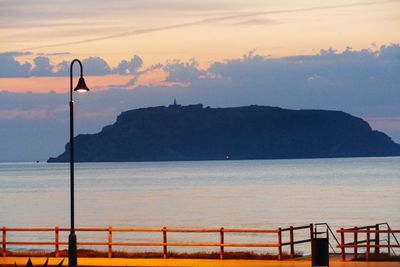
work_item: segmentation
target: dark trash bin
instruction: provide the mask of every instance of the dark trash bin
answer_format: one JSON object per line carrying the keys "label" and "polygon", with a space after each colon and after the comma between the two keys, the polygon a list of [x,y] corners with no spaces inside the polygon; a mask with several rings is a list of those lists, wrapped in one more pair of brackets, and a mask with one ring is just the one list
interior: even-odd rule
{"label": "dark trash bin", "polygon": [[318,237],[313,238],[311,243],[312,255],[312,267],[323,266],[329,267],[329,241],[328,236],[325,238],[316,238]]}

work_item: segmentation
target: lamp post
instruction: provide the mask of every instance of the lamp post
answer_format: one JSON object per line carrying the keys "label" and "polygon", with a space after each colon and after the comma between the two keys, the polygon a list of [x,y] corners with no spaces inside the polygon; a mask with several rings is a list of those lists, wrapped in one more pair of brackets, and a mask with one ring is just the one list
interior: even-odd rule
{"label": "lamp post", "polygon": [[[70,108],[70,201],[71,223],[69,239],[68,246],[68,263],[69,267],[77,267],[77,242],[75,233],[74,220],[74,134],[73,107],[74,103],[73,98],[73,93],[74,91],[81,92],[86,92],[90,90],[86,85],[83,76],[83,70],[82,63],[78,59],[74,59],[71,63],[70,68],[70,100],[69,104]],[[80,66],[80,77],[77,85],[73,91],[73,65],[76,61]]]}

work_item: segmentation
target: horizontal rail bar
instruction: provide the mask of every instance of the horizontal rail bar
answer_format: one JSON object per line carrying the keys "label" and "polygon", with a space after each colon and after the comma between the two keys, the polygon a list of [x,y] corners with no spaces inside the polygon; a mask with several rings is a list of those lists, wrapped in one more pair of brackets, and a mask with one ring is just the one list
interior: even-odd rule
{"label": "horizontal rail bar", "polygon": [[249,243],[239,243],[233,244],[225,243],[227,244],[222,244],[223,246],[234,247],[279,247],[279,244],[265,244],[253,243],[255,244]]}
{"label": "horizontal rail bar", "polygon": [[[377,223],[379,224],[365,226],[357,227],[357,229],[363,229],[376,228],[376,226],[385,225],[389,227],[390,227],[388,223]],[[347,230],[356,229],[353,227],[351,228],[347,228],[344,230]]]}
{"label": "horizontal rail bar", "polygon": [[[362,244],[367,242],[367,240],[360,240],[362,241],[357,241],[356,244]],[[356,243],[352,242],[348,242],[350,243],[346,243],[343,245],[353,245]],[[370,240],[370,242],[375,242],[375,240]]]}
{"label": "horizontal rail bar", "polygon": [[[389,224],[386,222],[382,223],[378,223],[374,225],[370,225],[366,226],[357,227],[357,229],[365,229],[372,228],[376,228],[376,226],[385,225],[389,227],[390,228]],[[344,230],[355,229],[354,226],[353,228],[348,228]]]}
{"label": "horizontal rail bar", "polygon": [[[55,231],[55,228],[5,228],[6,231],[21,232],[50,232]],[[108,228],[75,228],[75,231],[108,231]],[[70,231],[70,228],[58,228],[59,231]]]}
{"label": "horizontal rail bar", "polygon": [[[108,231],[108,228],[74,228],[75,231],[82,231],[95,232],[99,232]],[[68,231],[69,233],[70,229],[71,228],[59,228],[59,231]]]}
{"label": "horizontal rail bar", "polygon": [[53,231],[56,229],[54,228],[5,228],[6,231],[10,231],[27,232],[46,232]]}
{"label": "horizontal rail bar", "polygon": [[[310,228],[310,225],[305,225],[307,226],[302,226],[294,227],[291,229],[295,230],[308,229]],[[290,227],[286,228],[283,228],[282,231],[290,231]]]}
{"label": "horizontal rail bar", "polygon": [[400,233],[400,230],[367,230],[349,229],[344,229],[342,230],[338,230],[335,232],[340,233],[368,233],[366,232],[373,233]]}
{"label": "horizontal rail bar", "polygon": [[[358,243],[356,244],[362,244],[367,242],[367,240],[361,240],[356,242]],[[345,243],[344,245],[354,245],[354,242],[347,242],[349,243]],[[376,240],[374,239],[372,239],[371,238],[370,243],[376,243]],[[381,239],[378,241],[383,241],[387,242],[387,239]]]}
{"label": "horizontal rail bar", "polygon": [[230,233],[228,232],[235,233],[277,233],[280,231],[278,230],[267,230],[249,229],[224,229],[221,231],[225,232]]}
{"label": "horizontal rail bar", "polygon": [[[38,241],[37,242],[27,241],[26,241],[8,241],[4,243],[7,245],[54,245],[57,243],[55,242]],[[60,245],[63,242],[59,242]],[[66,241],[65,244],[68,244]]]}
{"label": "horizontal rail bar", "polygon": [[337,245],[337,248],[363,248],[368,247],[373,248],[377,247],[382,248],[400,248],[400,245],[382,245],[370,245],[367,244],[363,245]]}
{"label": "horizontal rail bar", "polygon": [[166,228],[165,231],[168,232],[192,233],[213,233],[220,232],[220,229],[180,229],[170,228]]}
{"label": "horizontal rail bar", "polygon": [[[112,228],[112,232],[163,232],[163,229],[161,228]],[[107,231],[109,230],[108,228]]]}
{"label": "horizontal rail bar", "polygon": [[[361,230],[364,229],[376,228],[376,225],[372,225],[368,226],[365,226],[357,227],[357,229]],[[343,230],[351,230],[356,229],[353,227],[351,228],[347,228]]]}
{"label": "horizontal rail bar", "polygon": [[[268,230],[258,229],[222,229],[224,230],[218,229],[190,229],[162,228],[112,228],[111,232],[165,232],[163,231],[170,232],[193,233],[214,233],[224,231],[222,232],[243,233],[278,233],[277,229]],[[23,232],[51,232],[55,230],[55,228],[6,228],[6,231]],[[108,232],[110,228],[75,228],[75,231],[91,231]],[[58,228],[59,231],[70,231],[70,228]]]}

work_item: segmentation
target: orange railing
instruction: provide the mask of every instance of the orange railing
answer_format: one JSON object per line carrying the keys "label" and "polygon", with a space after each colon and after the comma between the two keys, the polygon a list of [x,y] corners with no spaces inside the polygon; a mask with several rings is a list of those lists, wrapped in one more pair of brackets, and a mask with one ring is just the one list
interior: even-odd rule
{"label": "orange railing", "polygon": [[[359,252],[359,248],[365,249],[365,260],[368,261],[371,253],[371,248],[375,249],[374,253],[379,254],[381,248],[386,248],[389,256],[394,248],[400,248],[400,245],[397,239],[396,234],[400,234],[400,230],[393,230],[387,225],[388,229],[385,230],[379,229],[379,225],[383,224],[377,224],[377,225],[357,227],[346,229],[342,228],[336,232],[340,235],[340,244],[336,246],[341,249],[341,256],[343,261],[347,260],[346,259],[346,249],[353,249],[353,258],[357,259]],[[352,242],[345,242],[345,234],[351,234]],[[381,239],[382,235],[387,235],[387,239]],[[395,244],[391,244],[391,237],[393,237]],[[365,239],[361,239],[365,234]],[[382,243],[383,240],[386,243]],[[371,238],[371,234],[373,235]]]}
{"label": "orange railing", "polygon": [[[282,232],[289,231],[289,242],[281,243],[282,246],[286,246],[286,245],[290,246],[290,258],[294,258],[295,254],[295,245],[298,244],[306,243],[311,242],[311,240],[314,234],[313,228],[313,224],[308,225],[295,227],[291,226],[287,228],[284,228],[281,230]],[[300,230],[305,230],[305,229],[309,230],[309,234],[310,238],[306,239],[299,240],[295,240],[295,234],[294,236],[295,231]]]}
{"label": "orange railing", "polygon": [[[312,235],[313,224],[305,226],[284,228],[279,228],[270,230],[254,229],[227,229],[223,228],[215,229],[195,229],[159,228],[115,228],[111,227],[105,228],[76,228],[75,232],[106,232],[107,236],[104,242],[78,242],[78,246],[106,246],[108,251],[108,257],[112,258],[113,252],[113,247],[117,246],[120,247],[162,247],[163,251],[163,257],[167,259],[168,251],[168,247],[219,247],[220,253],[220,259],[224,259],[224,247],[238,247],[251,248],[260,247],[277,249],[277,257],[279,260],[283,259],[282,246],[290,246],[290,256],[294,258],[294,245],[301,243],[310,242],[311,239],[297,240],[294,239],[294,230],[310,229],[310,238]],[[5,257],[9,246],[33,245],[42,246],[54,246],[55,256],[59,258],[60,252],[60,246],[65,246],[69,243],[65,241],[60,241],[60,232],[69,232],[70,228],[61,228],[57,227],[51,228],[12,228],[2,227],[2,256]],[[276,243],[229,243],[225,242],[225,233],[240,234],[246,233],[261,234],[276,234]],[[113,242],[113,233],[117,232],[135,232],[152,233],[156,232],[161,233],[160,242]],[[214,233],[218,234],[219,242],[168,242],[168,233]],[[9,241],[8,235],[11,235],[12,232],[54,232],[54,241]],[[282,232],[290,231],[290,238],[289,242],[282,243]]]}

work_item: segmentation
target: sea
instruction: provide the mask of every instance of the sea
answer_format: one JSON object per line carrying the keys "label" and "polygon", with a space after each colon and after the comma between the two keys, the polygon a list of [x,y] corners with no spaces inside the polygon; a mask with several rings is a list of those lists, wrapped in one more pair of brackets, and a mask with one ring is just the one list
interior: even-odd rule
{"label": "sea", "polygon": [[[370,225],[387,222],[393,229],[400,229],[400,157],[384,157],[380,158],[351,158],[317,159],[217,161],[98,163],[75,163],[75,227],[155,228],[210,229],[228,228],[251,229],[273,229],[307,225],[314,223],[327,223],[334,232],[340,228]],[[16,163],[0,163],[0,227],[68,227],[70,222],[70,186],[69,163],[20,162]],[[194,234],[170,233],[169,241],[201,242],[218,240],[219,233]],[[160,233],[114,233],[114,239],[133,242],[160,241]],[[253,243],[270,241],[276,243],[276,234],[232,234],[227,240]],[[34,234],[10,232],[6,237],[13,240],[52,240],[55,233],[39,233]],[[107,241],[107,233],[78,233],[78,241]],[[295,232],[295,238],[307,238],[310,233],[306,230]],[[307,251],[307,245],[301,245],[298,250]],[[67,240],[66,233],[59,238]],[[202,251],[214,248],[196,248]],[[147,247],[140,250],[160,249]],[[284,232],[284,241],[288,238]]]}

